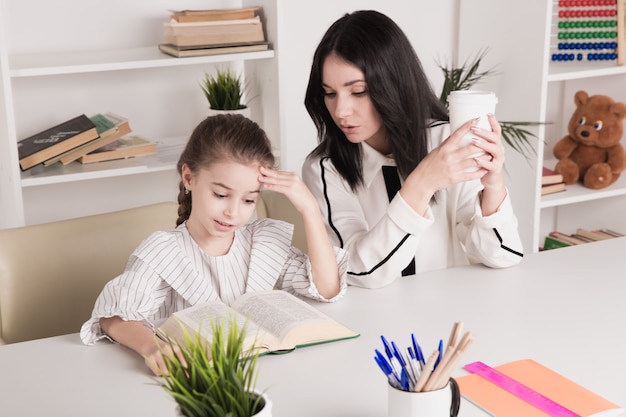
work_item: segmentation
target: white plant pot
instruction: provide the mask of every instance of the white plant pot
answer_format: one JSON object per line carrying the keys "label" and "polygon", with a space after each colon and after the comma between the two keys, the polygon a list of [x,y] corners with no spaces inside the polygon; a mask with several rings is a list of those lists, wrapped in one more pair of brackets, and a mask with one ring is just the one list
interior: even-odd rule
{"label": "white plant pot", "polygon": [[254,391],[258,394],[262,396],[265,402],[265,405],[263,409],[253,416],[256,417],[272,417],[272,403],[267,394],[258,392],[259,391]]}
{"label": "white plant pot", "polygon": [[212,116],[218,114],[227,114],[225,113],[241,114],[249,119],[251,115],[251,111],[249,107],[244,108],[236,110],[218,110],[210,108],[208,110],[208,116]]}
{"label": "white plant pot", "polygon": [[[267,394],[259,392],[255,390],[255,393],[262,396],[264,400],[265,404],[262,410],[250,417],[272,417],[272,403]],[[182,413],[179,406],[177,404],[176,409],[176,417],[186,417]]]}

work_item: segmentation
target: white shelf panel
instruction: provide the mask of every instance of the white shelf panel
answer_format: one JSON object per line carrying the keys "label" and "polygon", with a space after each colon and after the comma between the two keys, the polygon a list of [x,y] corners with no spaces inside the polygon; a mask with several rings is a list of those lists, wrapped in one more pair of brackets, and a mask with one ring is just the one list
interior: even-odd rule
{"label": "white shelf panel", "polygon": [[235,60],[244,60],[265,59],[274,57],[274,51],[272,50],[231,54],[178,58],[170,56],[160,51],[157,46],[149,47],[114,50],[91,51],[66,53],[13,55],[9,56],[10,68],[10,74],[12,78],[56,75],[108,71],[167,67],[224,62]]}
{"label": "white shelf panel", "polygon": [[186,142],[187,137],[177,137],[157,140],[157,154],[89,164],[81,164],[75,161],[65,166],[59,163],[46,167],[39,165],[21,173],[21,187],[29,187],[46,185],[85,180],[105,178],[170,170],[175,170],[177,162]]}
{"label": "white shelf panel", "polygon": [[605,188],[598,190],[589,189],[580,184],[566,185],[566,190],[562,192],[542,196],[540,204],[540,208],[544,208],[555,207],[564,205],[596,200],[618,196],[626,195],[626,176],[622,175],[617,182]]}
{"label": "white shelf panel", "polygon": [[606,62],[552,62],[549,67],[549,73],[547,77],[547,82],[554,82],[604,76],[626,74],[626,66],[608,63]]}

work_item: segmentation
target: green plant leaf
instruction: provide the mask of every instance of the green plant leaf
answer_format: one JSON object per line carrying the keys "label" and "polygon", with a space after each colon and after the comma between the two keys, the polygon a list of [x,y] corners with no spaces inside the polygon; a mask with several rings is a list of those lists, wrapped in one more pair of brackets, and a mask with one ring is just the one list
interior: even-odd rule
{"label": "green plant leaf", "polygon": [[177,356],[171,357],[164,354],[164,361],[169,374],[163,377],[162,387],[174,398],[184,415],[188,417],[250,417],[257,411],[262,399],[254,391],[257,375],[257,363],[258,353],[244,352],[243,348],[246,338],[246,322],[241,327],[233,316],[228,322],[212,323],[212,340],[210,345],[203,341],[200,331],[190,335],[183,326],[184,341],[180,343],[169,341],[172,347],[176,346],[181,350],[186,366]]}
{"label": "green plant leaf", "polygon": [[241,76],[234,73],[229,69],[223,70],[218,69],[215,75],[205,74],[204,78],[200,85],[205,96],[208,101],[211,108],[218,110],[237,110],[247,107],[243,100],[245,89]]}
{"label": "green plant leaf", "polygon": [[479,68],[482,60],[488,51],[487,49],[483,49],[476,54],[471,60],[465,61],[461,67],[453,67],[449,64],[445,65],[439,62],[437,64],[444,74],[444,82],[441,93],[439,98],[441,102],[447,109],[448,106],[447,99],[451,91],[464,90],[468,90],[476,83],[485,77],[492,75],[496,73],[495,68],[491,68],[485,71],[479,72]]}

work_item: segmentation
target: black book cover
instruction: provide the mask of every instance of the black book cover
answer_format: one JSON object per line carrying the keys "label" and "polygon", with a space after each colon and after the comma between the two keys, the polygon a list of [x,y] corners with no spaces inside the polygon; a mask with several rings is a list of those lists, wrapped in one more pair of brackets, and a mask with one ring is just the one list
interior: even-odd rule
{"label": "black book cover", "polygon": [[29,156],[37,153],[56,145],[81,133],[96,127],[94,123],[84,114],[81,115],[52,127],[25,139],[18,141],[18,154],[20,160]]}

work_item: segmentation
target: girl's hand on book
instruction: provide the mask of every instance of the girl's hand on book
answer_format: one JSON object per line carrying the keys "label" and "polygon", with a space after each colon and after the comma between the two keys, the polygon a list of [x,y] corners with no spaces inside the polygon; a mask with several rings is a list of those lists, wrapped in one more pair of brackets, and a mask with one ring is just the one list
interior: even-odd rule
{"label": "girl's hand on book", "polygon": [[167,355],[171,357],[175,355],[184,363],[184,358],[180,349],[176,346],[171,346],[169,343],[158,338],[152,329],[146,326],[144,322],[136,320],[124,320],[118,316],[104,317],[100,319],[100,325],[104,334],[108,335],[112,339],[136,352],[144,358],[146,364],[155,375],[160,376],[167,373],[167,369],[162,355]]}
{"label": "girl's hand on book", "polygon": [[165,355],[169,357],[174,357],[175,354],[181,362],[186,366],[186,362],[178,345],[169,343],[155,337],[155,343],[150,347],[147,350],[143,355],[146,364],[156,376],[164,376],[169,374],[163,357]]}

